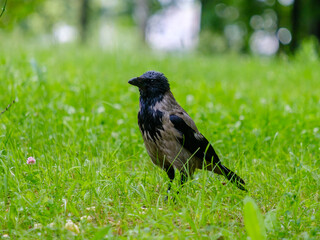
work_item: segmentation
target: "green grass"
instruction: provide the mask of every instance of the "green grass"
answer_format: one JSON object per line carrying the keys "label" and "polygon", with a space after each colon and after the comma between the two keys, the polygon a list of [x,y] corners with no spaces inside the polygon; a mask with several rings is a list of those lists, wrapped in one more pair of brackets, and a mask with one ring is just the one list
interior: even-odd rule
{"label": "green grass", "polygon": [[[243,200],[247,194],[254,199],[263,216],[268,239],[320,239],[320,160],[320,61],[309,59],[307,54],[291,59],[263,59],[241,56],[155,55],[146,52],[117,50],[110,52],[70,45],[33,48],[27,44],[12,47],[8,44],[0,52],[0,111],[4,109],[12,100],[16,100],[9,110],[0,116],[0,237],[7,234],[13,239],[100,239],[106,235],[111,238],[146,239],[247,239],[247,234],[243,219]],[[127,84],[127,80],[151,69],[164,72],[170,80],[173,93],[178,101],[195,121],[199,129],[213,145],[225,164],[245,179],[249,193],[242,192],[231,184],[223,185],[224,178],[205,171],[197,171],[194,177],[181,189],[176,202],[164,203],[168,180],[166,173],[152,164],[145,150],[137,124],[138,100],[139,94],[137,89]],[[79,225],[80,233],[75,235],[64,227],[68,219]],[[32,155],[37,161],[35,165],[26,165],[26,159]],[[93,220],[80,219],[84,216],[90,216]],[[177,180],[174,186],[175,190],[180,187]]]}

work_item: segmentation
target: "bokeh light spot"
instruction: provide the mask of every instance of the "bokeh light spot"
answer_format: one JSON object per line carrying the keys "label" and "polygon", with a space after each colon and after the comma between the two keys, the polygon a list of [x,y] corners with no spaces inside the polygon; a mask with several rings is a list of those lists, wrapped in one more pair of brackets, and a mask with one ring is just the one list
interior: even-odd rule
{"label": "bokeh light spot", "polygon": [[293,4],[294,2],[294,0],[278,0],[279,3],[284,6],[289,6]]}
{"label": "bokeh light spot", "polygon": [[278,31],[277,35],[280,42],[285,45],[290,43],[292,39],[292,36],[290,31],[286,28],[280,28]]}
{"label": "bokeh light spot", "polygon": [[258,30],[260,31],[255,31],[252,35],[250,39],[250,47],[253,52],[257,54],[264,55],[272,55],[276,53],[278,51],[279,47],[279,42],[277,37],[273,34],[266,31]]}

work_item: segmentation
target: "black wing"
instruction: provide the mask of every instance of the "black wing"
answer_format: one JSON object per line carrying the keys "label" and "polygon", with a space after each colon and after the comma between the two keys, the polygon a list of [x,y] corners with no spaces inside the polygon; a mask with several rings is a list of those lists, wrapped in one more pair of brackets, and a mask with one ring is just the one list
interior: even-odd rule
{"label": "black wing", "polygon": [[178,138],[179,141],[183,146],[186,149],[192,154],[193,154],[200,159],[204,159],[209,163],[213,162],[211,163],[217,164],[220,162],[219,158],[211,145],[206,138],[202,135],[198,133],[188,125],[186,123],[182,118],[176,115],[170,115],[170,120],[173,124],[176,129],[181,133],[181,138]]}
{"label": "black wing", "polygon": [[174,115],[170,115],[170,120],[173,124],[175,128],[181,133],[181,137],[178,139],[181,144],[186,149],[192,154],[193,154],[200,159],[205,159],[206,163],[208,164],[207,169],[212,169],[215,173],[223,175],[230,181],[236,184],[237,187],[242,190],[247,191],[245,187],[244,188],[245,183],[243,179],[237,175],[232,171],[223,165],[221,163],[219,158],[211,145],[205,137],[199,133],[198,133],[192,128],[188,125],[186,123],[181,117]]}

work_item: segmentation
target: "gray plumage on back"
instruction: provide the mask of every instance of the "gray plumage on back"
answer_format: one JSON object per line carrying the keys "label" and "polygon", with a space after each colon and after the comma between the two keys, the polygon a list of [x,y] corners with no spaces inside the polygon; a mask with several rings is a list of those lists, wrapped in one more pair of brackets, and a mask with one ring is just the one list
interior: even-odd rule
{"label": "gray plumage on back", "polygon": [[[175,176],[174,167],[181,172],[181,184],[183,184],[187,176],[192,176],[195,170],[204,168],[224,176],[242,190],[246,190],[244,187],[245,183],[241,178],[222,164],[210,143],[198,130],[194,122],[182,107],[176,101],[171,91],[167,78],[161,73],[154,71],[148,71],[139,77],[131,79],[129,83],[140,88],[140,110],[138,114],[138,123],[148,153],[151,158],[152,162],[166,171],[172,183]],[[169,184],[168,192],[172,186]]]}

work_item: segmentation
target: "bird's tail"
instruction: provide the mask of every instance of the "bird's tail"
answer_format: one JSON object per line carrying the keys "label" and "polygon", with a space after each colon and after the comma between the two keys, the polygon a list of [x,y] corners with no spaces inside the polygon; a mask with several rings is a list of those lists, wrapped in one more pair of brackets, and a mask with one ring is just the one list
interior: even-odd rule
{"label": "bird's tail", "polygon": [[220,172],[221,170],[222,175],[224,175],[229,181],[233,183],[240,189],[247,192],[247,189],[243,186],[245,186],[245,183],[243,179],[237,175],[232,171],[220,163],[216,168],[219,168]]}

